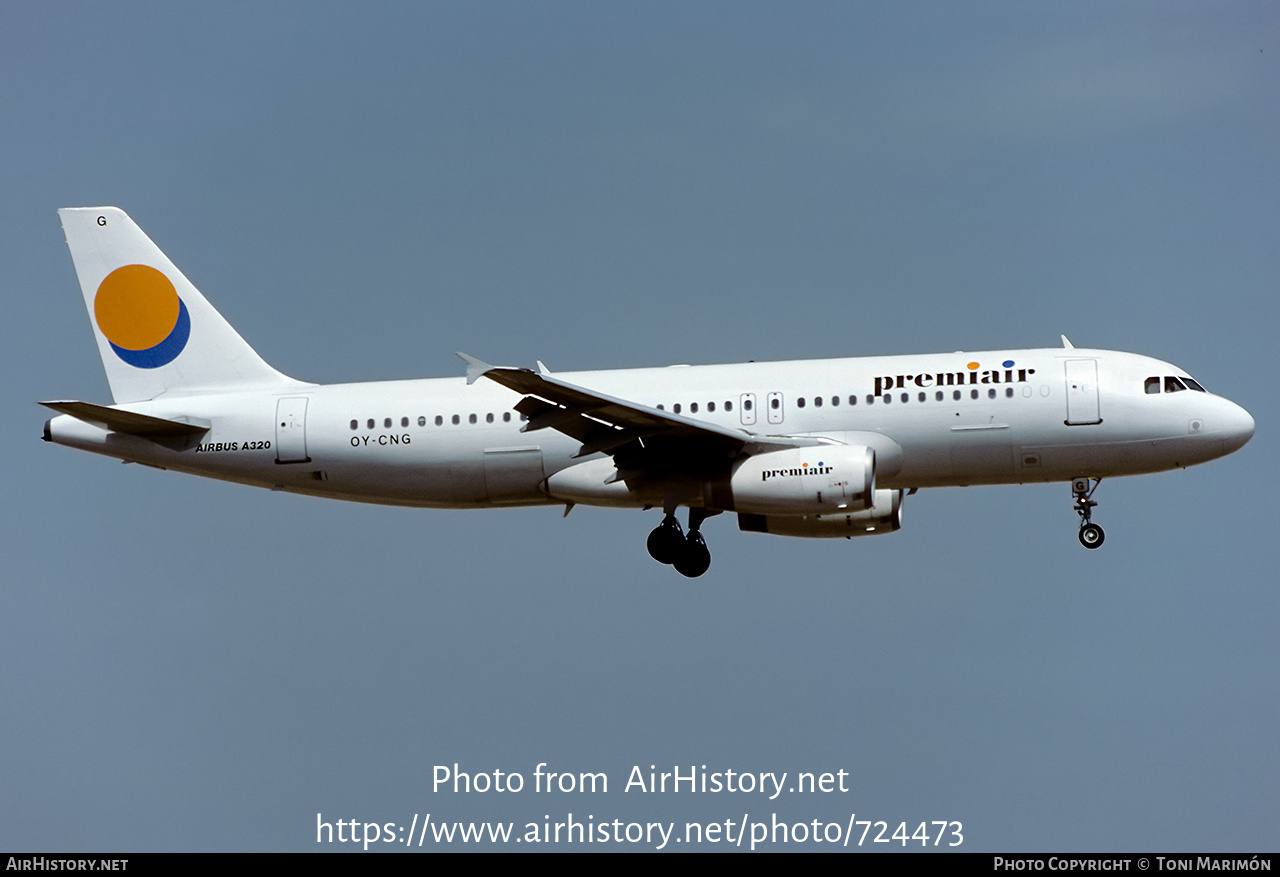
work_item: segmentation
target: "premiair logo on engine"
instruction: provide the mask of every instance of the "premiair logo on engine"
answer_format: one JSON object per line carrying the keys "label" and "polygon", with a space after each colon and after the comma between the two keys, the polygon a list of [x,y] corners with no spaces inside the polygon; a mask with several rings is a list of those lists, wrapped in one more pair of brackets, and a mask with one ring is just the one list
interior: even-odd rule
{"label": "premiair logo on engine", "polygon": [[985,369],[976,361],[967,363],[966,371],[876,376],[873,395],[880,395],[896,389],[906,389],[909,385],[924,389],[935,387],[1009,383],[1026,383],[1035,372],[1035,368],[1015,368],[1016,364],[1014,360],[1005,360],[999,369]]}
{"label": "premiair logo on engine", "polygon": [[825,465],[821,460],[815,467],[807,463],[803,463],[801,467],[797,468],[766,470],[762,471],[762,481],[767,481],[771,478],[826,474],[833,472],[835,467]]}

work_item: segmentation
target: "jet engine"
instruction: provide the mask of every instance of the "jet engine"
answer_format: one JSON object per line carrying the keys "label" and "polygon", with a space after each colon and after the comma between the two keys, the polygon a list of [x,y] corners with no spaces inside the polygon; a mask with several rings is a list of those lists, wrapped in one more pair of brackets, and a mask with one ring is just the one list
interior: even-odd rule
{"label": "jet engine", "polygon": [[903,490],[882,490],[873,491],[874,501],[870,508],[847,513],[814,515],[769,515],[738,513],[739,530],[799,537],[843,537],[847,538],[891,532],[901,529]]}
{"label": "jet engine", "polygon": [[737,465],[728,478],[729,502],[719,506],[747,514],[816,515],[861,511],[871,506],[875,485],[875,452],[869,447],[858,445],[827,445],[783,450],[750,456]]}

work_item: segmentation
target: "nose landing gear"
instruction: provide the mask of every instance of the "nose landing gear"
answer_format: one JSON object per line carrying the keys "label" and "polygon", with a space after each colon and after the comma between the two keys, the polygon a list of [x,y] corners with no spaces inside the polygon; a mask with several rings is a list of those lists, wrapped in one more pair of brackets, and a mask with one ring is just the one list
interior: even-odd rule
{"label": "nose landing gear", "polygon": [[1078,539],[1085,548],[1096,549],[1104,543],[1105,533],[1099,525],[1092,523],[1091,519],[1092,509],[1098,505],[1091,498],[1093,493],[1101,483],[1099,478],[1091,484],[1089,478],[1075,478],[1072,482],[1072,489],[1076,511],[1080,517],[1081,521]]}
{"label": "nose landing gear", "polygon": [[672,565],[682,575],[692,578],[700,576],[707,571],[711,562],[711,554],[699,529],[704,519],[719,512],[698,508],[690,508],[689,531],[685,536],[673,512],[668,512],[660,525],[651,532],[647,541],[647,547],[651,556],[660,563]]}

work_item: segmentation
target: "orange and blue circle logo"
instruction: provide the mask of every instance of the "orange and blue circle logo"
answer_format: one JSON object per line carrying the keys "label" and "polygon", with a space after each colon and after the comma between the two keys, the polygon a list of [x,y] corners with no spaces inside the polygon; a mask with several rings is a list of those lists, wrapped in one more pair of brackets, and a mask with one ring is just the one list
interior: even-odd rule
{"label": "orange and blue circle logo", "polygon": [[190,333],[190,318],[185,304],[178,295],[172,282],[160,271],[149,266],[135,264],[121,267],[111,272],[101,283],[95,296],[94,311],[96,323],[119,358],[130,365],[140,368],[157,368],[172,362],[186,346]]}

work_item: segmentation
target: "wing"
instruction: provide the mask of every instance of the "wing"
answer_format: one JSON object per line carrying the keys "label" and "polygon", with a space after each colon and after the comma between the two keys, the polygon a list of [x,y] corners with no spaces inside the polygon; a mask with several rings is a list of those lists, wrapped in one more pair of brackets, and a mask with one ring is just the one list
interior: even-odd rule
{"label": "wing", "polygon": [[551,428],[582,443],[576,458],[603,452],[613,458],[619,473],[612,481],[637,477],[703,474],[724,470],[739,456],[781,449],[828,444],[830,440],[805,437],[757,435],[634,403],[554,378],[542,367],[541,373],[522,368],[492,366],[460,352],[456,354],[466,362],[468,384],[485,377],[525,396],[513,407],[529,419],[522,432]]}

